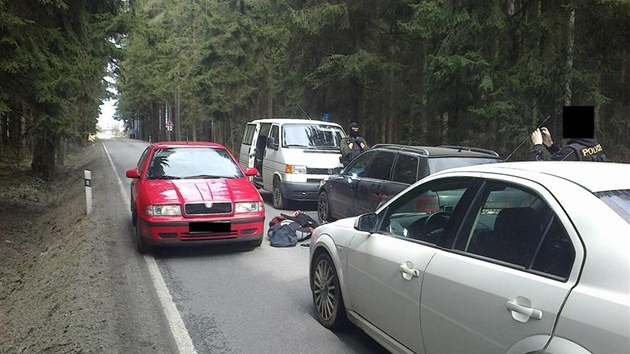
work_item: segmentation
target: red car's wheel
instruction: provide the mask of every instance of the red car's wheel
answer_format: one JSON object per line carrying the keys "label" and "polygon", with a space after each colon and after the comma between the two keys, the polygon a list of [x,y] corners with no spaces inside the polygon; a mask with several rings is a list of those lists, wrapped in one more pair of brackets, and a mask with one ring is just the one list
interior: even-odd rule
{"label": "red car's wheel", "polygon": [[144,239],[141,234],[139,225],[136,224],[135,231],[135,236],[136,246],[138,253],[143,254],[149,253],[151,249]]}

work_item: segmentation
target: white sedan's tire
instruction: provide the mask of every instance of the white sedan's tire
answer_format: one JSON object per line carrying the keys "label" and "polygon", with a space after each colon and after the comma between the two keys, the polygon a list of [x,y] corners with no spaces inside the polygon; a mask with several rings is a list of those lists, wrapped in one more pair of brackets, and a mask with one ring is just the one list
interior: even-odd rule
{"label": "white sedan's tire", "polygon": [[313,299],[316,309],[317,318],[320,323],[327,328],[332,329],[341,329],[347,322],[347,318],[338,277],[335,266],[329,254],[323,252],[316,257],[312,267],[311,284]]}

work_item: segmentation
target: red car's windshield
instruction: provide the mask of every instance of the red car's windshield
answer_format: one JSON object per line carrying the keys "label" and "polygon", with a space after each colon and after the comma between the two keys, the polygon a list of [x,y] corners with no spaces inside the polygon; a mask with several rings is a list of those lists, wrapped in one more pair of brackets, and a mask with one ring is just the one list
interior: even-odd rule
{"label": "red car's windshield", "polygon": [[146,174],[146,179],[171,179],[240,178],[244,177],[242,171],[233,159],[227,150],[218,148],[206,147],[170,147],[156,149],[151,157]]}

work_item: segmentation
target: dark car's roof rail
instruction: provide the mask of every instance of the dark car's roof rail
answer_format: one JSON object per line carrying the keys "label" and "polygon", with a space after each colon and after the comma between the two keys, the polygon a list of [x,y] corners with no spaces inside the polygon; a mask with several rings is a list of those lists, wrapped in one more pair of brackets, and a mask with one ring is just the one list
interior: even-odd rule
{"label": "dark car's roof rail", "polygon": [[464,146],[452,145],[439,145],[438,147],[454,149],[456,149],[460,151],[470,151],[488,154],[493,156],[500,157],[500,155],[496,152],[492,150],[480,148]]}
{"label": "dark car's roof rail", "polygon": [[376,144],[371,147],[372,148],[385,148],[395,150],[406,151],[410,151],[423,154],[425,155],[429,155],[430,154],[428,150],[424,148],[413,146],[404,145],[396,144],[391,144],[384,143],[380,144]]}

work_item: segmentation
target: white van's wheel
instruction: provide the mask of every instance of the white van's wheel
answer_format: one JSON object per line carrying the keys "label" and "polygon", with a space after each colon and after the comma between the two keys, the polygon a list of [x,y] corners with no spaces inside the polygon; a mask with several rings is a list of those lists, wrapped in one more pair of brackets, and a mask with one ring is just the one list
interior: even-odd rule
{"label": "white van's wheel", "polygon": [[283,196],[280,189],[280,181],[276,178],[274,179],[273,188],[273,204],[274,208],[279,209],[286,209],[288,205],[288,200],[285,198]]}

